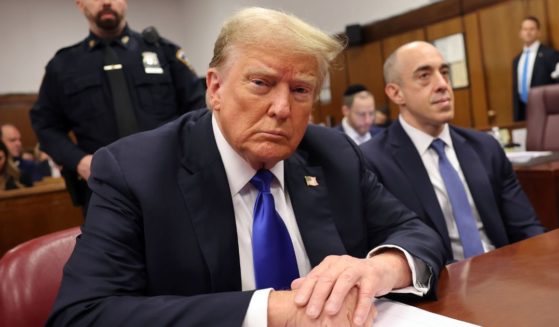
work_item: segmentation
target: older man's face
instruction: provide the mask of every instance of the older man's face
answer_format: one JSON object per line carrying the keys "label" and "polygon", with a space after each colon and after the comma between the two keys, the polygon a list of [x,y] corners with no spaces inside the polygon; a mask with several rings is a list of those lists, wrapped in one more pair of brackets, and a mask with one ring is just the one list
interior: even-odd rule
{"label": "older man's face", "polygon": [[218,69],[211,68],[208,72],[208,90],[209,100],[221,130],[228,143],[255,169],[269,168],[292,154],[300,142],[305,132],[317,90],[319,78],[317,61],[314,57],[305,55],[296,55],[258,48],[238,47],[233,50],[223,67]]}

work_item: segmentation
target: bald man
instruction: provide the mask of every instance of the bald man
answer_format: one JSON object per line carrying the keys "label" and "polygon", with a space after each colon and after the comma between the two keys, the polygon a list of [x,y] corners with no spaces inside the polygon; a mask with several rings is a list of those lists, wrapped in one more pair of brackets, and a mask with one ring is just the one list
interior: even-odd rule
{"label": "bald man", "polygon": [[399,47],[387,60],[384,66],[385,91],[389,98],[399,107],[400,116],[386,131],[361,146],[366,158],[381,182],[394,195],[439,233],[445,244],[449,257],[458,260],[483,253],[491,250],[545,232],[520,185],[504,152],[495,139],[485,133],[453,126],[449,124],[454,116],[454,97],[449,78],[449,65],[434,46],[425,42],[412,42]]}

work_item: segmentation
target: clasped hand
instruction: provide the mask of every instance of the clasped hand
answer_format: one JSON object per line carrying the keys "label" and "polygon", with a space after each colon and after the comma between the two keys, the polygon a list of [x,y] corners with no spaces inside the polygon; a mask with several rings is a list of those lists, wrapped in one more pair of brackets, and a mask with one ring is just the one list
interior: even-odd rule
{"label": "clasped hand", "polygon": [[326,258],[317,266],[311,270],[307,276],[294,280],[291,285],[293,291],[287,292],[272,292],[281,293],[294,302],[295,308],[287,314],[288,320],[285,325],[291,325],[298,326],[316,323],[321,325],[342,326],[371,326],[377,312],[373,304],[374,297],[385,295],[393,289],[411,285],[411,272],[404,255],[400,251],[391,249],[367,259],[360,259],[349,256],[330,256]]}

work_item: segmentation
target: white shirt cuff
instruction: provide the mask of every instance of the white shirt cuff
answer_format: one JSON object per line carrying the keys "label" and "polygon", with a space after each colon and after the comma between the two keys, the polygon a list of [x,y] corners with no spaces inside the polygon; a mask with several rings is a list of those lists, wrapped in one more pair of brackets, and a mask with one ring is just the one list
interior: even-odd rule
{"label": "white shirt cuff", "polygon": [[422,296],[429,292],[432,274],[428,267],[422,260],[412,257],[407,251],[402,248],[398,246],[392,245],[383,245],[375,248],[368,253],[367,258],[371,258],[377,252],[381,249],[386,248],[394,248],[399,250],[404,253],[412,274],[412,280],[413,286],[410,286],[399,289],[395,289],[390,292],[393,293],[408,293],[420,296]]}
{"label": "white shirt cuff", "polygon": [[267,320],[268,298],[270,293],[273,289],[271,288],[258,290],[254,292],[250,302],[243,322],[241,327],[252,327],[267,326]]}

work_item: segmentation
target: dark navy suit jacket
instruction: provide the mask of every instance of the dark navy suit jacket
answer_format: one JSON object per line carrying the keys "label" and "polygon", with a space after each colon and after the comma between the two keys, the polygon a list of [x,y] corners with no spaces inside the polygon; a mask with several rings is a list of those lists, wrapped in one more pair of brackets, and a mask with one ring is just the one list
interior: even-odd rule
{"label": "dark navy suit jacket", "polygon": [[[559,61],[559,53],[555,49],[540,45],[538,49],[537,56],[535,60],[531,79],[530,83],[530,87],[540,86],[559,82],[559,80],[554,80],[550,75],[555,69],[556,65]],[[520,52],[513,60],[512,68],[513,70],[513,84],[512,89],[513,93],[514,119],[515,121],[524,120],[526,119],[526,111],[525,104],[520,99],[518,92],[518,63],[522,54]]]}
{"label": "dark navy suit jacket", "polygon": [[[497,141],[486,133],[450,126],[450,133],[456,154],[487,234],[493,244],[498,247],[536,235],[544,231],[529,201],[521,188],[510,163]],[[445,221],[433,187],[422,161],[412,141],[402,127],[399,121],[395,121],[384,133],[361,145],[364,155],[381,183],[410,209],[415,212],[443,238],[449,259],[453,257]]]}
{"label": "dark navy suit jacket", "polygon": [[[168,326],[226,325],[241,326],[253,291],[242,292],[237,237],[233,205],[225,171],[211,128],[211,112],[203,110],[189,113],[160,128],[128,137],[98,151],[94,156],[89,184],[93,192],[87,218],[74,251],[65,268],[61,288],[48,326],[72,324],[83,326],[94,324],[101,326]],[[309,126],[297,151],[285,161],[285,181],[303,241],[312,266],[316,266],[329,254],[347,254],[357,257],[365,257],[369,250],[380,244],[396,244],[426,262],[434,275],[430,285],[435,286],[438,273],[446,259],[441,238],[385,190],[366,166],[359,150],[346,136],[325,127]],[[307,186],[304,176],[315,176],[319,186]]]}

